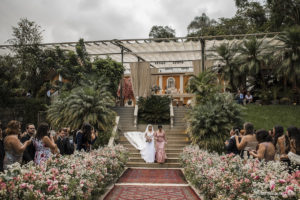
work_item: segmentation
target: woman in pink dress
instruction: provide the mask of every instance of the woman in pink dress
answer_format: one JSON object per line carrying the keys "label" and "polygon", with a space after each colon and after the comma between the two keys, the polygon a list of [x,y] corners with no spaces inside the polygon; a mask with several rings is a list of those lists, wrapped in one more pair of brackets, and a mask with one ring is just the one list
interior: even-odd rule
{"label": "woman in pink dress", "polygon": [[165,133],[165,131],[163,130],[161,125],[158,126],[158,131],[156,131],[155,135],[155,139],[156,145],[155,143],[156,153],[156,161],[159,163],[164,163],[166,158],[167,158],[165,151],[165,144],[167,143]]}

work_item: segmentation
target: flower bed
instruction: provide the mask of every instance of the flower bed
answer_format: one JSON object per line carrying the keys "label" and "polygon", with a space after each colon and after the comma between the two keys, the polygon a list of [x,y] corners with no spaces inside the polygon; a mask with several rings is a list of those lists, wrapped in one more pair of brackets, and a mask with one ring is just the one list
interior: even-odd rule
{"label": "flower bed", "polygon": [[215,153],[209,153],[196,147],[191,146],[185,148],[181,156],[181,163],[184,168],[184,172],[187,179],[208,199],[267,199],[300,199],[300,171],[297,171],[292,174],[289,174],[284,165],[279,162],[270,162],[266,163],[253,159],[243,160],[238,156],[234,157],[234,155],[219,155]]}
{"label": "flower bed", "polygon": [[114,147],[107,147],[92,151],[88,153],[82,152],[75,152],[75,154],[70,156],[65,156],[58,158],[53,158],[43,167],[35,166],[32,162],[22,167],[17,164],[4,173],[0,173],[0,199],[82,199],[90,199],[103,193],[106,186],[113,182],[120,174],[123,171],[128,158],[128,152],[123,146],[116,146]]}

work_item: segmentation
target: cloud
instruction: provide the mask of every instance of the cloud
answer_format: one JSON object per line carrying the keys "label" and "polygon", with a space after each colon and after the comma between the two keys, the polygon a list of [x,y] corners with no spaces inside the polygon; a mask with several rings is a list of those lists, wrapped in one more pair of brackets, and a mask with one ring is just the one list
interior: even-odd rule
{"label": "cloud", "polygon": [[53,42],[76,41],[80,38],[87,40],[118,39],[131,38],[147,38],[152,25],[168,25],[176,29],[176,36],[185,36],[187,32],[186,28],[195,16],[200,16],[204,11],[210,18],[230,17],[235,14],[234,0],[212,0],[208,1],[204,0],[151,0],[76,0],[1,0],[0,11],[0,45],[12,37],[12,26],[16,26],[19,19],[25,17],[36,22],[44,29],[44,42]]}

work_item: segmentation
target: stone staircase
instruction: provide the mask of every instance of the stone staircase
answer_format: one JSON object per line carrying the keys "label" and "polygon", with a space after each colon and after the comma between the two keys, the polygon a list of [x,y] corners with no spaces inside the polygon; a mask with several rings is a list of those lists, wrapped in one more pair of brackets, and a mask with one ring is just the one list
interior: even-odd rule
{"label": "stone staircase", "polygon": [[[168,144],[167,142],[166,148],[167,158],[166,163],[162,164],[156,163],[145,163],[140,154],[138,150],[131,145],[123,134],[124,132],[131,131],[139,131],[144,132],[147,126],[140,124],[136,127],[133,126],[133,116],[134,108],[117,108],[113,109],[119,114],[120,118],[119,126],[122,132],[118,142],[128,148],[130,153],[129,161],[127,164],[128,167],[136,167],[159,168],[179,168],[180,166],[179,160],[179,156],[185,146],[189,145],[190,143],[188,136],[185,132],[186,127],[186,123],[184,121],[184,116],[186,109],[178,107],[174,109],[174,127],[172,128],[168,125],[163,125],[163,129],[165,130]],[[157,130],[157,125],[154,125],[155,130]]]}
{"label": "stone staircase", "polygon": [[177,127],[185,127],[186,129],[186,125],[185,116],[188,110],[188,109],[182,106],[178,106],[180,107],[173,107],[174,109],[174,126]]}

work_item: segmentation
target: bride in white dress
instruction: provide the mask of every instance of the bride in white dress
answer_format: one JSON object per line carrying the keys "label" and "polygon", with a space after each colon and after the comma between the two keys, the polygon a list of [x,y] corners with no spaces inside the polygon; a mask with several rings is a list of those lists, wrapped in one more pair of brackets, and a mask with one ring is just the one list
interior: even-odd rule
{"label": "bride in white dress", "polygon": [[152,125],[149,124],[146,129],[145,132],[128,132],[124,133],[125,136],[128,140],[136,149],[140,150],[141,157],[145,160],[146,163],[154,163],[155,159],[155,153],[154,138],[154,134],[155,132]]}

